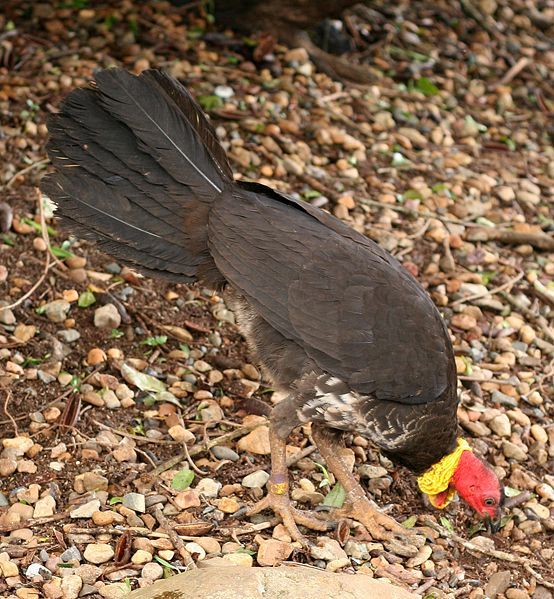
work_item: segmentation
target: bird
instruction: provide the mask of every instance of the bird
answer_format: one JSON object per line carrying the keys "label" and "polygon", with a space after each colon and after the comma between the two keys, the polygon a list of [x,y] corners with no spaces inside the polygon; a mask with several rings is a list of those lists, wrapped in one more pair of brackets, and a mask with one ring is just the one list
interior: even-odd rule
{"label": "bird", "polygon": [[[185,86],[161,70],[149,69],[137,76],[117,67],[97,71],[89,86],[71,91],[48,121],[49,138],[47,149],[54,170],[41,181],[41,191],[55,203],[61,224],[78,237],[95,242],[97,248],[148,276],[185,284],[195,282],[223,292],[252,355],[270,384],[285,397],[272,408],[269,418],[271,472],[266,495],[246,513],[250,516],[267,509],[278,515],[294,540],[305,540],[301,526],[318,531],[327,531],[333,518],[350,518],[362,524],[373,538],[386,540],[404,534],[407,530],[369,498],[341,453],[344,433],[358,434],[372,443],[395,464],[413,471],[421,491],[435,508],[446,508],[456,493],[484,519],[497,528],[505,493],[495,472],[457,432],[457,377],[452,343],[445,321],[422,285],[386,250],[329,213],[255,181],[235,180],[230,164],[213,126]],[[346,502],[328,518],[293,506],[286,460],[286,441],[294,428],[310,423],[314,442],[329,469],[345,490]]]}

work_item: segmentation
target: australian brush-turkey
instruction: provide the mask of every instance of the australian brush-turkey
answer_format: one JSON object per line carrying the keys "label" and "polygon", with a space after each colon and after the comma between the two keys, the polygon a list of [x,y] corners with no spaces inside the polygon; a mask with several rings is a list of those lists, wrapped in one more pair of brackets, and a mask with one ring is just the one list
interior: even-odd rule
{"label": "australian brush-turkey", "polygon": [[215,288],[224,288],[252,353],[273,385],[289,395],[271,410],[270,429],[272,471],[267,496],[250,511],[251,515],[269,507],[279,514],[294,539],[302,539],[297,524],[325,531],[327,522],[291,506],[285,454],[286,439],[295,427],[311,421],[313,438],[332,472],[347,492],[347,507],[340,512],[364,524],[375,539],[384,539],[406,530],[370,502],[340,454],[340,431],[348,431],[369,438],[389,458],[417,474],[420,488],[437,508],[445,507],[456,491],[484,518],[498,519],[503,494],[497,477],[458,436],[456,374],[452,345],[442,317],[421,285],[385,250],[329,214],[258,183],[234,182],[231,167],[210,123],[185,87],[160,71],[150,70],[137,77],[117,68],[98,72],[91,88],[72,91],[49,122],[50,140],[47,148],[56,172],[44,178],[42,189],[58,206],[57,213],[76,235],[96,242],[98,248],[150,276],[186,283],[198,281]]}

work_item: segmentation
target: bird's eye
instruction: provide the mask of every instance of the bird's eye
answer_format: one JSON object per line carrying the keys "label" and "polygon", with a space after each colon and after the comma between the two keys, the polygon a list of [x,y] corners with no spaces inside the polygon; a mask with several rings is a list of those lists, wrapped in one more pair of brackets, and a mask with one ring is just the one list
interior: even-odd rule
{"label": "bird's eye", "polygon": [[497,503],[496,502],[494,498],[487,498],[484,500],[484,504],[487,506],[493,506]]}

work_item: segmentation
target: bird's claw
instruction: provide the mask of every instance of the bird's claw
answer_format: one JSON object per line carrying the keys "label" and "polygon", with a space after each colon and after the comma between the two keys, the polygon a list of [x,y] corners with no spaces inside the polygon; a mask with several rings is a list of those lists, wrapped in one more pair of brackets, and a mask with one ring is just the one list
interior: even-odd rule
{"label": "bird's claw", "polygon": [[309,512],[296,509],[291,504],[288,494],[275,494],[270,492],[267,496],[262,499],[246,512],[246,516],[252,516],[266,509],[271,510],[280,517],[285,527],[293,540],[300,542],[304,547],[308,547],[310,543],[298,528],[298,525],[304,526],[311,529],[321,531],[326,531],[332,528],[332,523],[318,518]]}
{"label": "bird's claw", "polygon": [[367,498],[354,499],[351,504],[332,512],[332,518],[349,518],[355,520],[363,525],[374,540],[389,541],[396,537],[405,540],[414,534],[412,530],[405,528],[389,516],[383,513],[373,506]]}

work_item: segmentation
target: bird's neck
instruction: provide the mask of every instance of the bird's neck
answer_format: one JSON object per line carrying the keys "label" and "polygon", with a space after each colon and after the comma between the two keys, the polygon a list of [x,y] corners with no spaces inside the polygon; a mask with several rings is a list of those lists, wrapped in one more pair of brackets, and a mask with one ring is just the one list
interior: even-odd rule
{"label": "bird's neck", "polygon": [[451,501],[456,491],[453,484],[458,466],[464,452],[472,452],[471,448],[464,439],[459,438],[455,449],[451,452],[443,457],[420,476],[417,479],[420,490],[428,495],[430,501],[434,506],[442,509]]}

